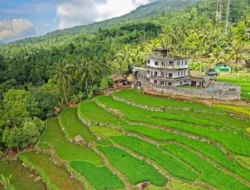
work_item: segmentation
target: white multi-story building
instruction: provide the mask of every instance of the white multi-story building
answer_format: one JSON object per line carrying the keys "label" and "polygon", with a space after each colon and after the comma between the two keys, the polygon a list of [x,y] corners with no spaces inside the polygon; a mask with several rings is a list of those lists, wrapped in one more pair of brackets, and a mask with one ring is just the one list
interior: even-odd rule
{"label": "white multi-story building", "polygon": [[184,57],[180,58],[173,58],[169,57],[169,49],[165,49],[162,48],[158,49],[153,49],[153,56],[149,56],[146,58],[147,64],[147,71],[146,78],[147,76],[147,81],[153,84],[164,86],[173,86],[173,87],[185,85],[189,85],[192,83],[189,79],[189,73],[188,66],[189,62],[188,58]]}

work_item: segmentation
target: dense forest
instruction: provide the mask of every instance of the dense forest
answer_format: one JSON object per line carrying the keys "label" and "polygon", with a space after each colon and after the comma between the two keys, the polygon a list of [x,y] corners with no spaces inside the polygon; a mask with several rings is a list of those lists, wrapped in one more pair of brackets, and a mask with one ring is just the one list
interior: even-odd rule
{"label": "dense forest", "polygon": [[27,39],[0,46],[0,150],[19,150],[36,142],[43,131],[45,119],[54,115],[56,110],[62,109],[69,104],[75,104],[85,99],[92,97],[95,91],[106,89],[110,83],[108,76],[115,72],[128,73],[133,66],[144,66],[145,56],[150,55],[153,47],[164,47],[173,48],[172,55],[177,56],[188,55],[191,60],[191,68],[204,71],[218,62],[223,62],[232,66],[234,72],[245,72],[250,66],[249,60],[250,44],[247,30],[250,26],[250,0],[231,0],[229,8],[229,27],[226,29],[227,9],[227,1],[223,1],[223,10],[222,21],[217,22],[215,18],[216,6],[216,0],[190,1],[177,0],[173,1],[159,1],[142,7],[128,15],[118,18],[86,26],[82,26],[61,31],[57,31],[42,37]]}

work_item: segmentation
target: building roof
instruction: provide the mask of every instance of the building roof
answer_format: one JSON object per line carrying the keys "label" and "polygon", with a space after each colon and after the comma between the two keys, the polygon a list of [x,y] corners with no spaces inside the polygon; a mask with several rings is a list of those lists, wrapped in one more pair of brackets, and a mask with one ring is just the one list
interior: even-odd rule
{"label": "building roof", "polygon": [[205,74],[205,73],[198,71],[190,70],[189,73],[189,77],[192,78],[200,79],[204,79],[206,75]]}

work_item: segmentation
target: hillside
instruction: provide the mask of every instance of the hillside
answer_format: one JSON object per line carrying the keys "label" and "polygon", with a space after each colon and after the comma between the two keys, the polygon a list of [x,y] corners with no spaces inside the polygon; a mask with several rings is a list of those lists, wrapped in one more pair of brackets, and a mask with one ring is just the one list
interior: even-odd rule
{"label": "hillside", "polygon": [[166,12],[179,10],[192,5],[200,1],[201,0],[194,0],[190,1],[182,0],[161,0],[145,5],[138,8],[130,13],[127,14],[120,17],[115,18],[107,20],[100,22],[96,22],[92,24],[80,26],[78,26],[71,28],[62,30],[58,30],[47,34],[43,37],[48,37],[61,35],[72,34],[77,34],[81,32],[89,32],[97,30],[100,28],[111,27],[115,25],[117,26],[122,25],[123,25],[128,22],[135,21],[143,19],[146,19],[150,17],[155,16],[161,13]]}
{"label": "hillside", "polygon": [[[178,100],[159,98],[143,95],[137,90],[117,91],[110,96],[99,96],[92,100],[81,102],[77,109],[71,108],[65,110],[56,118],[47,120],[45,131],[35,149],[23,152],[17,157],[44,177],[47,187],[65,190],[69,187],[92,190],[117,189],[133,189],[142,182],[146,187],[150,181],[149,189],[205,189],[212,188],[226,190],[232,188],[246,190],[250,188],[250,171],[248,167],[250,156],[248,148],[250,144],[250,137],[243,133],[248,121],[237,119],[223,110],[196,103],[186,102]],[[141,106],[149,106],[157,111],[139,108]],[[163,105],[167,107],[165,111],[160,111]],[[68,170],[75,177],[70,178]],[[12,181],[13,185],[17,186],[16,182]],[[82,137],[80,142],[78,134]]]}

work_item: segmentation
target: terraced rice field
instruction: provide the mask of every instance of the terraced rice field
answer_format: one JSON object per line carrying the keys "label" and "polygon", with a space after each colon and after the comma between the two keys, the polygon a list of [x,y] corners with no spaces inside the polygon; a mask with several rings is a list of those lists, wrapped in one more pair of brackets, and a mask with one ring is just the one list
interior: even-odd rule
{"label": "terraced rice field", "polygon": [[[114,92],[111,96],[101,96],[81,103],[77,110],[70,108],[61,113],[58,119],[48,119],[45,132],[36,147],[35,151],[20,153],[19,158],[37,171],[42,177],[45,184],[56,189],[98,189],[136,189],[136,185],[150,183],[146,190],[175,189],[226,189],[250,189],[250,137],[245,130],[250,127],[250,123],[246,120],[235,118],[227,112],[225,107],[207,107],[201,104],[176,100],[159,98],[142,95],[137,91],[133,90]],[[80,135],[84,141],[77,144],[73,139]]]}

